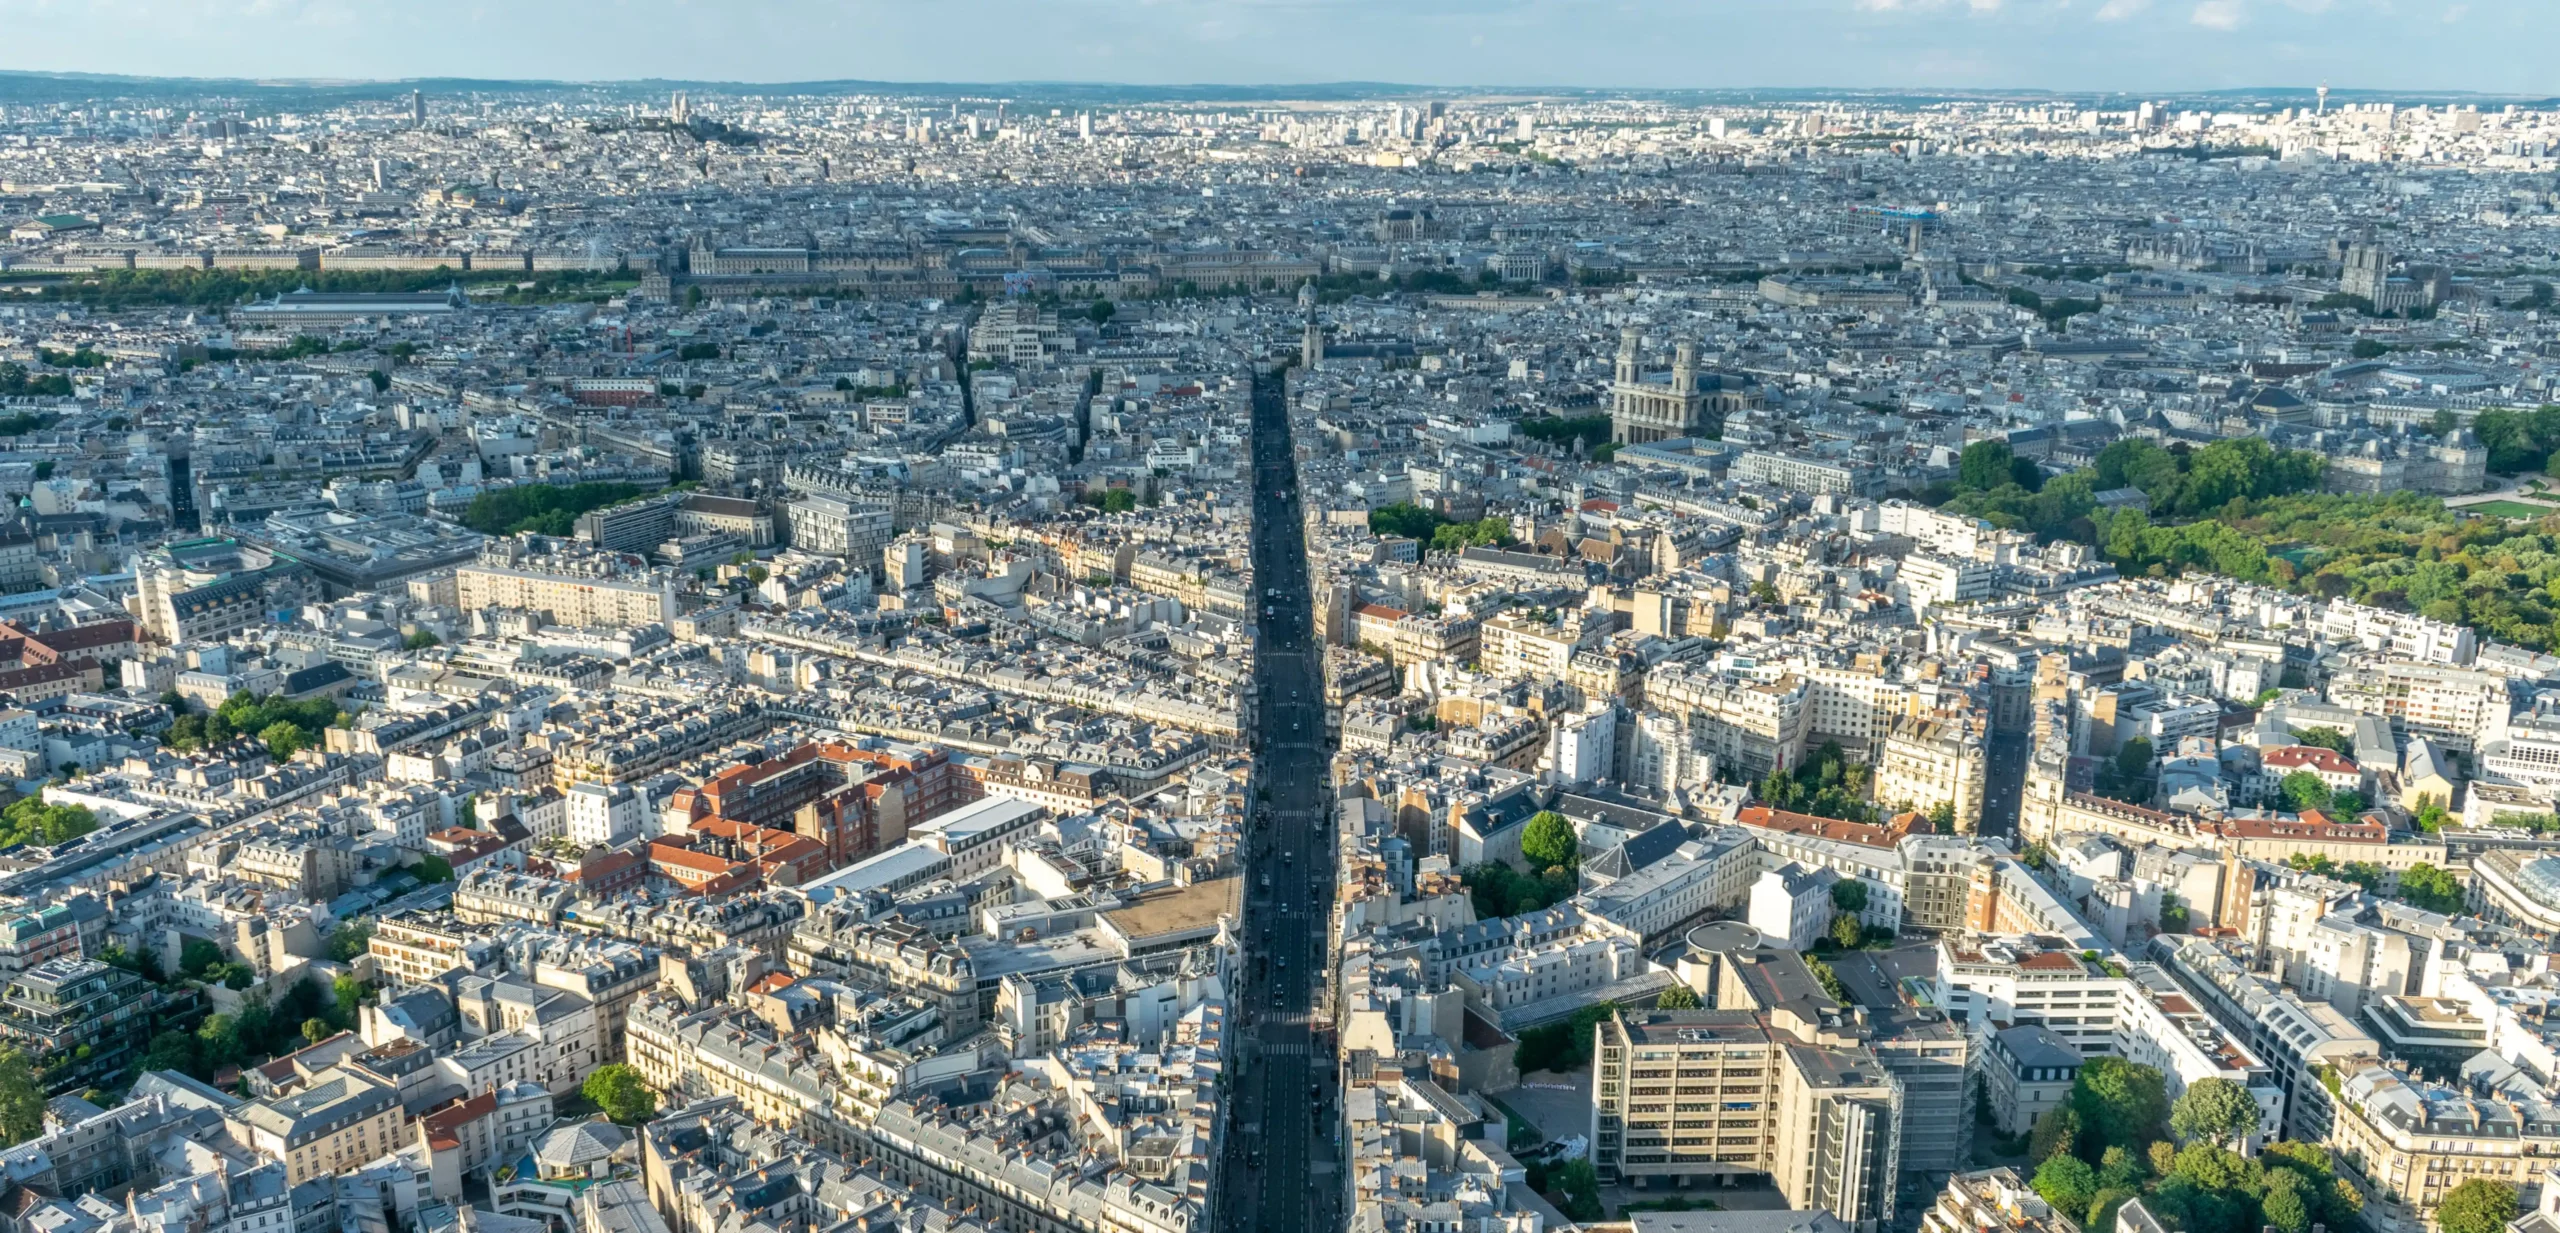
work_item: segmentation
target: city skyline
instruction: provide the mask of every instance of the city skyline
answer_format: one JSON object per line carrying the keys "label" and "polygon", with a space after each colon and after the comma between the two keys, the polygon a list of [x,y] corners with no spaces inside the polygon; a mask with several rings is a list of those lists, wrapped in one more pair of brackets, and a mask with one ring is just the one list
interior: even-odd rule
{"label": "city skyline", "polygon": [[[0,19],[22,33],[0,69],[179,77],[356,80],[444,77],[607,82],[664,77],[772,85],[811,81],[1121,83],[1144,86],[1387,82],[1426,87],[1689,89],[2010,89],[2094,93],[2303,88],[2325,81],[2342,88],[2541,96],[2560,89],[2526,49],[2553,29],[2549,11],[2530,0],[1834,0],[1581,3],[1576,0],[1149,0],[1138,5],[994,0],[964,32],[933,8],[879,0],[835,5],[785,0],[730,11],[676,0],[548,3],[505,9],[394,4],[360,11],[336,0],[277,0],[248,5],[146,0],[75,6],[44,0],[0,0]],[[502,21],[516,38],[487,38]]]}

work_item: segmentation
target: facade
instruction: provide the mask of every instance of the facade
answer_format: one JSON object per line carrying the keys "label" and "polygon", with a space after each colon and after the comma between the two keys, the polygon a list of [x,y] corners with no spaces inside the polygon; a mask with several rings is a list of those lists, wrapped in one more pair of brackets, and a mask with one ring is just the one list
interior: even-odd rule
{"label": "facade", "polygon": [[2417,1233],[2435,1228],[2434,1214],[2443,1197],[2462,1182],[2478,1178],[2505,1183],[2520,1190],[2529,1209],[2546,1167],[2542,1161],[2560,1149],[2560,1108],[2544,1102],[2481,1097],[2431,1085],[2408,1075],[2375,1065],[2341,1077],[2330,1144],[2341,1175],[2354,1185],[2364,1200],[2363,1221],[2376,1233]]}
{"label": "facade", "polygon": [[1892,1220],[1902,1134],[1902,1087],[1868,1049],[1784,1008],[1770,1015],[1730,1011],[1617,1012],[1599,1024],[1595,1044],[1592,1160],[1603,1184],[1636,1181],[1687,1185],[1698,1179],[1768,1173],[1794,1209],[1827,1211],[1857,1228],[1872,1229]]}
{"label": "facade", "polygon": [[1641,333],[1631,329],[1622,333],[1611,391],[1612,440],[1621,444],[1639,444],[1707,435],[1730,412],[1756,409],[1762,400],[1758,391],[1740,380],[1699,372],[1697,344],[1685,340],[1676,344],[1673,367],[1667,376],[1645,374],[1641,368]]}
{"label": "facade", "polygon": [[1996,1124],[2005,1135],[2027,1134],[2040,1116],[2067,1103],[2082,1061],[2081,1053],[2066,1040],[2039,1024],[2025,1024],[1990,1033],[1984,1049],[1982,1075]]}
{"label": "facade", "polygon": [[1952,807],[1956,832],[1970,834],[1979,828],[1989,767],[1985,735],[1970,719],[1899,717],[1891,721],[1874,767],[1873,793],[1876,800],[1926,813],[1943,804]]}
{"label": "facade", "polygon": [[340,1066],[315,1077],[291,1094],[247,1102],[227,1112],[226,1119],[236,1140],[284,1163],[289,1182],[295,1184],[354,1171],[400,1146],[404,1117],[398,1088],[352,1066]]}
{"label": "facade", "polygon": [[41,1062],[69,1063],[50,1076],[53,1087],[75,1091],[119,1073],[139,1052],[152,1033],[163,998],[158,988],[138,975],[94,960],[68,956],[41,961],[19,973],[0,995],[0,1040]]}

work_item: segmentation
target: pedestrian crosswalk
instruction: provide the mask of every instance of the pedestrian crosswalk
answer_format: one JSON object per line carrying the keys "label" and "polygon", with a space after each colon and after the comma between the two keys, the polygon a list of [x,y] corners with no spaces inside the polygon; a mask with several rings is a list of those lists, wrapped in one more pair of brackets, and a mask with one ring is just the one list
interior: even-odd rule
{"label": "pedestrian crosswalk", "polygon": [[1312,1056],[1313,1048],[1305,1042],[1280,1044],[1267,1044],[1260,1046],[1260,1052],[1267,1055],[1290,1056]]}

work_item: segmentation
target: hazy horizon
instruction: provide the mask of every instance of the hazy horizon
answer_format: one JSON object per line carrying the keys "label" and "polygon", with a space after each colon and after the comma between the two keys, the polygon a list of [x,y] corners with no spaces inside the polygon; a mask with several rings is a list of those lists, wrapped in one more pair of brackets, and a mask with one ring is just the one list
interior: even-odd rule
{"label": "hazy horizon", "polygon": [[2539,96],[2560,94],[2560,75],[2538,51],[2560,33],[2553,0],[1216,0],[983,0],[957,6],[902,0],[779,0],[722,6],[690,0],[537,0],[515,5],[334,0],[0,0],[0,23],[13,30],[0,69],[146,76],[364,81],[431,77],[602,82],[663,78],[766,84],[853,79],[924,84],[1009,83],[1279,87],[1364,81],[1439,88],[1975,90],[2143,93],[2286,87]]}

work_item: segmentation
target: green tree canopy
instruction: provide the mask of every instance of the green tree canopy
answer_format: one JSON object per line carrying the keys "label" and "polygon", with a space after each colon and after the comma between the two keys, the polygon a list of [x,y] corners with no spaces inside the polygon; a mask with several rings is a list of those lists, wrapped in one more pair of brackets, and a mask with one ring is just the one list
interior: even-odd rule
{"label": "green tree canopy", "polygon": [[2087,1163],[2068,1153],[2056,1153],[2042,1162],[2031,1180],[2032,1188],[2059,1212],[2068,1214],[2075,1220],[2087,1211],[2099,1188],[2096,1174]]}
{"label": "green tree canopy", "polygon": [[2481,1178],[2464,1181],[2446,1194],[2435,1212],[2439,1233],[2501,1233],[2517,1214],[2519,1193],[2512,1185]]}
{"label": "green tree canopy", "polygon": [[2417,862],[2401,874],[2398,889],[2400,899],[2423,910],[2450,915],[2462,912],[2466,904],[2466,897],[2461,883],[2449,872],[2426,862]]}
{"label": "green tree canopy", "polygon": [[2207,1078],[2190,1085],[2177,1099],[2170,1112],[2169,1127],[2173,1135],[2183,1142],[2224,1144],[2247,1136],[2260,1122],[2260,1109],[2247,1090],[2235,1082],[2218,1078]]}
{"label": "green tree canopy", "polygon": [[1569,820],[1554,811],[1540,811],[1524,825],[1521,841],[1524,860],[1534,869],[1574,868],[1577,862],[1578,838]]}
{"label": "green tree canopy", "polygon": [[1658,1009],[1668,1010],[1699,1009],[1703,1007],[1703,1001],[1695,991],[1685,984],[1672,986],[1660,995],[1656,1004]]}
{"label": "green tree canopy", "polygon": [[45,1091],[37,1076],[34,1060],[22,1050],[12,1048],[0,1052],[0,1140],[12,1146],[44,1135]]}
{"label": "green tree canopy", "polygon": [[58,845],[95,830],[99,823],[94,813],[83,805],[49,805],[38,796],[28,796],[12,802],[0,811],[0,848],[23,843]]}
{"label": "green tree canopy", "polygon": [[2331,790],[2319,775],[2307,770],[2298,770],[2285,775],[2279,783],[2280,804],[2285,810],[2296,813],[2329,809],[2331,802]]}
{"label": "green tree canopy", "polygon": [[2170,1110],[2163,1077],[2156,1068],[2114,1057],[2103,1056],[2089,1059],[2080,1070],[2072,1094],[2072,1103],[2086,1134],[2100,1147],[2117,1145],[2140,1147],[2160,1137]]}
{"label": "green tree canopy", "polygon": [[610,1063],[588,1075],[580,1090],[618,1124],[637,1125],[655,1116],[657,1104],[656,1097],[634,1067],[623,1063]]}
{"label": "green tree canopy", "polygon": [[1864,880],[1857,878],[1844,878],[1833,884],[1830,894],[1833,905],[1840,912],[1855,914],[1865,911],[1869,901],[1869,892]]}
{"label": "green tree canopy", "polygon": [[2012,481],[2013,450],[2004,440],[1988,439],[1967,445],[1959,457],[1957,482],[1960,490],[1985,491],[1998,488]]}

